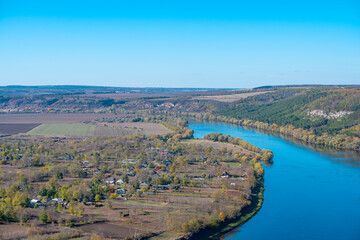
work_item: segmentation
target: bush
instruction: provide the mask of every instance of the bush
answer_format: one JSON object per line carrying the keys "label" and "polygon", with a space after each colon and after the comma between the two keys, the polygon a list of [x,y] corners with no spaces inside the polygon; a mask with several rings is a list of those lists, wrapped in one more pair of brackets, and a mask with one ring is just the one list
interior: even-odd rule
{"label": "bush", "polygon": [[48,217],[46,213],[44,212],[39,216],[39,220],[44,223],[46,223],[48,221]]}

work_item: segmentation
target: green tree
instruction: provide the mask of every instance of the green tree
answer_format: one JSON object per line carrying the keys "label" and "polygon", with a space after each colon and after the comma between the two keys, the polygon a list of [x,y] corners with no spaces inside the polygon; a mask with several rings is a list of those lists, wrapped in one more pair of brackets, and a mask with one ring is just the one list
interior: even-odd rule
{"label": "green tree", "polygon": [[48,221],[48,217],[46,213],[44,212],[39,216],[39,220],[44,223],[46,223]]}

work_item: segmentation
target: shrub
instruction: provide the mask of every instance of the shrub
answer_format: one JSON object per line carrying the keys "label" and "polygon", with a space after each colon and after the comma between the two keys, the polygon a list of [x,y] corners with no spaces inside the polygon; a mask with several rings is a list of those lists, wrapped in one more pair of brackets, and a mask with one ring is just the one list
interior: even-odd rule
{"label": "shrub", "polygon": [[39,220],[44,223],[46,223],[48,221],[48,217],[46,213],[44,212],[39,216]]}

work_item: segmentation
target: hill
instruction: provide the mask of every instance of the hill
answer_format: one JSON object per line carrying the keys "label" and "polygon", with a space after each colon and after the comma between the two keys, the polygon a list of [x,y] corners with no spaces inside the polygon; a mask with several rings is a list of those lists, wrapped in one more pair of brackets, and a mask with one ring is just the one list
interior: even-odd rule
{"label": "hill", "polygon": [[[255,97],[220,110],[214,112],[215,114],[233,117],[239,119],[248,119],[268,123],[274,123],[278,125],[292,125],[295,127],[313,131],[317,135],[323,133],[336,134],[344,132],[350,135],[359,135],[359,132],[346,130],[360,124],[360,90],[356,89],[332,88],[312,88],[310,89],[303,89],[293,90],[295,89],[279,90],[269,94],[267,99]],[[272,102],[269,101],[281,92],[287,92],[289,97],[279,98]]]}

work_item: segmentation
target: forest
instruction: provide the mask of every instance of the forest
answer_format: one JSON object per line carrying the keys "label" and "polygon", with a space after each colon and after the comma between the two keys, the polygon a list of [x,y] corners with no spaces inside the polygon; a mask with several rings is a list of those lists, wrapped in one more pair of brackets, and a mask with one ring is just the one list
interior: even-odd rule
{"label": "forest", "polygon": [[[343,89],[339,90],[323,90],[315,89],[298,94],[291,98],[285,100],[272,103],[266,103],[262,104],[257,102],[253,104],[240,104],[215,112],[215,114],[233,117],[240,119],[248,119],[272,124],[283,125],[291,125],[297,128],[302,128],[308,130],[312,130],[316,136],[323,133],[334,134],[338,134],[344,129],[360,124],[360,91],[356,90]],[[309,116],[307,113],[313,110],[321,110],[326,113],[344,111],[352,113],[340,119],[334,118],[328,118],[321,116]]]}

